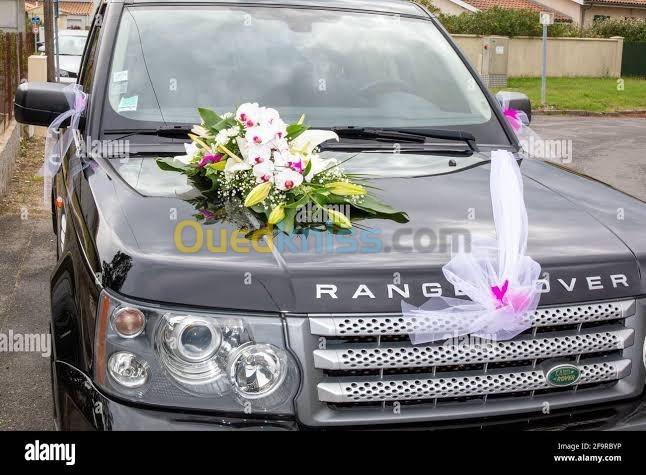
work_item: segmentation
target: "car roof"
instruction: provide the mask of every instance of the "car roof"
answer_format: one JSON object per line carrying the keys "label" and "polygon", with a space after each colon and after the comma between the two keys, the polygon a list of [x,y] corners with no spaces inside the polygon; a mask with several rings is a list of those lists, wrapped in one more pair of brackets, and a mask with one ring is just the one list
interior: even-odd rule
{"label": "car roof", "polygon": [[72,29],[67,29],[63,30],[59,30],[58,33],[59,36],[87,36],[89,32],[88,30]]}
{"label": "car roof", "polygon": [[[200,3],[219,4],[274,5],[313,7],[338,8],[371,11],[427,17],[427,12],[418,5],[406,0],[250,0],[229,0],[223,1],[211,0],[125,0],[129,4],[144,4],[148,3],[163,4]],[[105,0],[110,3],[124,3],[124,0]]]}

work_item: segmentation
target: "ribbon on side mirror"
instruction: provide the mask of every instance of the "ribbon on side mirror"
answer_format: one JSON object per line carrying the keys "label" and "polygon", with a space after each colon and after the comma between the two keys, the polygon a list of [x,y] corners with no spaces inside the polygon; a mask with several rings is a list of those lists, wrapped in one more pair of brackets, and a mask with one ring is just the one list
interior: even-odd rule
{"label": "ribbon on side mirror", "polygon": [[516,134],[519,135],[525,127],[529,126],[529,118],[524,111],[510,107],[511,94],[504,91],[500,91],[495,96],[500,104],[504,116]]}
{"label": "ribbon on side mirror", "polygon": [[[44,178],[43,201],[46,208],[50,199],[53,178],[58,172],[61,166],[63,157],[67,154],[75,135],[78,134],[78,128],[81,117],[87,106],[88,97],[81,85],[71,84],[62,90],[70,106],[69,110],[59,115],[49,126],[47,132],[44,155],[45,159],[41,173]],[[83,168],[78,150],[76,156],[78,163],[74,163],[74,168],[72,176],[80,172]],[[68,119],[70,124],[62,131],[61,127]]]}

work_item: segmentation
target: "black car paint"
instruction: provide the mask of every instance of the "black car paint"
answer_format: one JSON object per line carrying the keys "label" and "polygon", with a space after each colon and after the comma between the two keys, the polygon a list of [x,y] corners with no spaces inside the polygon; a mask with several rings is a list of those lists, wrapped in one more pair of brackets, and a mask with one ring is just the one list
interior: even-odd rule
{"label": "black car paint", "polygon": [[[114,170],[109,161],[97,157],[98,166],[89,167],[76,176],[69,171],[69,157],[77,152],[73,144],[54,183],[55,196],[63,196],[66,216],[68,225],[66,243],[51,278],[52,324],[55,348],[55,395],[60,428],[194,428],[207,423],[210,428],[253,427],[297,428],[295,421],[266,422],[252,417],[249,425],[242,418],[225,415],[192,415],[134,407],[106,398],[92,384],[96,307],[101,287],[144,301],[214,308],[286,313],[399,311],[399,299],[385,299],[385,285],[392,282],[394,271],[415,290],[424,282],[443,282],[440,269],[448,257],[441,255],[398,252],[353,255],[228,253],[214,256],[204,249],[195,255],[179,254],[172,239],[175,222],[168,218],[169,209],[176,208],[180,219],[192,215],[190,205],[176,198],[145,197],[128,185]],[[576,278],[583,283],[588,276],[625,274],[630,285],[594,293],[580,286],[570,293],[555,285],[543,297],[541,304],[563,303],[646,295],[646,280],[641,272],[646,264],[646,240],[642,237],[646,220],[645,204],[591,180],[537,161],[524,160],[521,165],[525,180],[525,191],[530,223],[529,252],[551,276],[551,280]],[[488,164],[445,176],[383,179],[377,182],[393,206],[406,210],[412,219],[408,225],[376,220],[368,224],[381,229],[385,238],[404,226],[434,228],[464,226],[469,207],[475,209],[478,217],[468,223],[469,230],[492,235],[493,228],[488,189]],[[123,3],[116,1],[101,5],[101,24],[92,26],[100,35],[84,133],[85,137],[100,137],[102,108],[114,38]],[[297,1],[302,6],[323,5],[327,8],[380,9],[401,14],[426,14],[420,7],[400,2],[377,3],[336,0],[328,3]],[[326,300],[314,298],[316,283],[336,283],[343,298]],[[379,291],[375,299],[350,299],[359,282]],[[491,94],[485,93],[511,143],[517,145],[516,138],[499,111]],[[245,273],[252,271],[256,285],[240,290]],[[410,303],[420,304],[427,299],[414,291]],[[643,403],[634,415],[635,419],[644,420]],[[220,284],[206,292],[206,282],[217,280]],[[618,209],[625,209],[623,221],[616,220]],[[486,91],[473,69],[468,66],[481,88]],[[210,227],[232,229],[228,223]],[[446,31],[433,19],[451,44]],[[84,81],[85,56],[80,81]],[[468,64],[459,49],[455,52]]]}

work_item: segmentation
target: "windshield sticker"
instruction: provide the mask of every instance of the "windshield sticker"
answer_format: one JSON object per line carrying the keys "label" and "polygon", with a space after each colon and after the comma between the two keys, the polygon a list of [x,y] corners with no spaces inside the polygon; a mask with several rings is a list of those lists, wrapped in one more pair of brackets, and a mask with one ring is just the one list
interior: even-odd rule
{"label": "windshield sticker", "polygon": [[125,81],[129,80],[128,79],[128,70],[124,70],[126,71],[120,71],[113,73],[113,83],[117,83]]}
{"label": "windshield sticker", "polygon": [[118,112],[129,112],[136,111],[138,107],[138,96],[132,96],[130,97],[122,97],[119,104],[118,108]]}
{"label": "windshield sticker", "polygon": [[113,85],[112,89],[112,93],[113,92],[119,95],[125,95],[127,92],[128,87],[128,83],[127,81],[123,81]]}

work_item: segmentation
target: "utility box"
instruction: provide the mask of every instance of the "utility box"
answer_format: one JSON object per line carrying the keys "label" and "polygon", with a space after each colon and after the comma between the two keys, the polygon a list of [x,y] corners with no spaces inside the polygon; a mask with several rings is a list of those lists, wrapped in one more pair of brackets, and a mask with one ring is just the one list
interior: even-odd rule
{"label": "utility box", "polygon": [[487,36],[483,38],[482,53],[481,76],[485,84],[488,88],[497,87],[507,87],[508,70],[509,38],[500,36]]}

